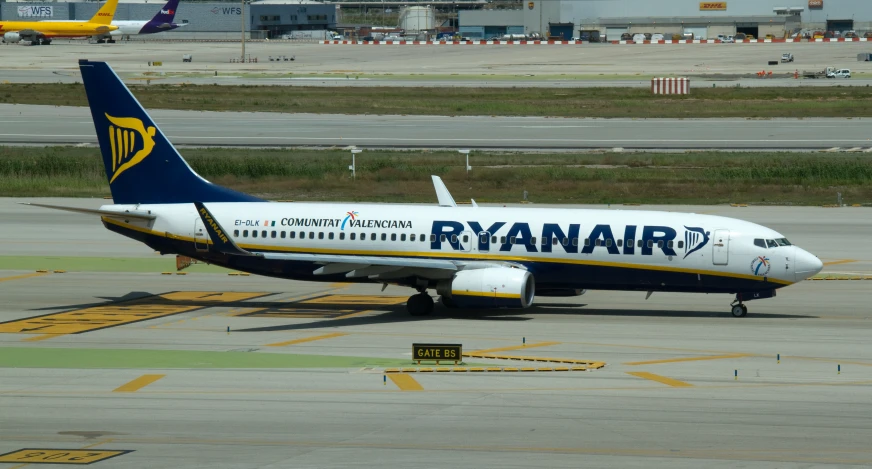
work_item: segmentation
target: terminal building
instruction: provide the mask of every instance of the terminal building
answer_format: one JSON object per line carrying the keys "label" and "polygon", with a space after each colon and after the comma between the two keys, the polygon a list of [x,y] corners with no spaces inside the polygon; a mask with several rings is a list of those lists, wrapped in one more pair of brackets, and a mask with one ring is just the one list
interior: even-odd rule
{"label": "terminal building", "polygon": [[872,31],[872,0],[734,0],[710,2],[679,0],[523,0],[520,10],[460,10],[459,15],[459,29],[462,36],[472,39],[488,39],[506,34],[538,34],[567,39],[581,36],[583,32],[595,31],[609,40],[617,40],[625,33],[660,33],[666,36],[689,33],[700,39],[715,38],[719,35],[734,35],[740,32],[762,38],[768,35],[778,38],[801,31]]}

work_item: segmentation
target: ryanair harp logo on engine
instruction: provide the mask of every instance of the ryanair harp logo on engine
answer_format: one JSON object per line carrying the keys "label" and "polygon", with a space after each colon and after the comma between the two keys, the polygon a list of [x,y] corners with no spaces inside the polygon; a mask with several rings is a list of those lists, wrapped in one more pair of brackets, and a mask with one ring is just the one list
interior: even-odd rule
{"label": "ryanair harp logo on engine", "polygon": [[146,128],[140,119],[128,117],[123,118],[115,117],[105,114],[106,118],[112,123],[108,127],[108,132],[112,158],[110,185],[122,173],[143,161],[152,151],[155,145],[153,138],[156,133],[156,128],[152,126]]}

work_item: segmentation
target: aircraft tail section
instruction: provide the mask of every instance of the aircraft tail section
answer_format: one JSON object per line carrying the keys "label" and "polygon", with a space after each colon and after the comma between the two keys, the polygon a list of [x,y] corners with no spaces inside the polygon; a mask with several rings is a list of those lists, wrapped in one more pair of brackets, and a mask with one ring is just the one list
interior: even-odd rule
{"label": "aircraft tail section", "polygon": [[96,13],[88,22],[106,25],[110,25],[114,17],[117,8],[118,0],[108,0]]}
{"label": "aircraft tail section", "polygon": [[113,199],[116,204],[157,204],[205,202],[257,202],[262,200],[252,196],[234,191],[211,183],[194,172],[107,63],[81,60],[79,64]]}
{"label": "aircraft tail section", "polygon": [[169,0],[145,26],[141,29],[140,34],[146,34],[155,33],[172,29],[178,26],[173,24],[174,17],[180,0]]}

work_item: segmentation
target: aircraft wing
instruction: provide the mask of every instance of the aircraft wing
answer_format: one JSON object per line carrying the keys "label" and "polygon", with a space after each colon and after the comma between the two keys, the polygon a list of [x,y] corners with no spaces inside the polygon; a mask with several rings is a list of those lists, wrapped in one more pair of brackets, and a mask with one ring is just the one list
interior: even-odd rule
{"label": "aircraft wing", "polygon": [[228,255],[247,256],[256,256],[271,260],[277,260],[310,262],[321,266],[312,271],[314,275],[325,275],[345,273],[347,278],[366,277],[376,280],[387,280],[414,276],[429,279],[451,278],[458,270],[483,268],[497,266],[505,266],[510,263],[496,263],[477,261],[468,261],[411,257],[396,257],[334,254],[302,253],[250,252],[237,245],[204,204],[196,201],[194,204],[212,243],[213,249]]}

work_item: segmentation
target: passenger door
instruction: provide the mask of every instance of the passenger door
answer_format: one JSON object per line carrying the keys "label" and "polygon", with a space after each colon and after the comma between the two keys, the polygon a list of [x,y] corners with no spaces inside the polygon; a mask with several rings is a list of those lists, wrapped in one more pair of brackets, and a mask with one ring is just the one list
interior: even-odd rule
{"label": "passenger door", "polygon": [[730,234],[729,230],[725,230],[715,230],[713,240],[713,265],[727,265],[729,257],[729,242]]}

